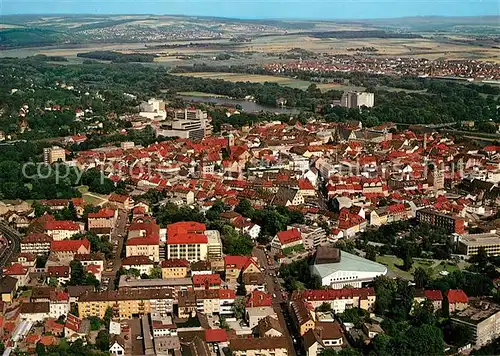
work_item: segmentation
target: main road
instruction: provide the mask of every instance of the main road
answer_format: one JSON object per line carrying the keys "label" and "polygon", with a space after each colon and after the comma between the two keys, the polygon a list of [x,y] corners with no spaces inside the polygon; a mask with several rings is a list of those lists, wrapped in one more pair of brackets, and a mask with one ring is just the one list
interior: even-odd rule
{"label": "main road", "polygon": [[114,257],[112,261],[113,265],[112,269],[110,270],[106,267],[107,270],[102,273],[103,277],[109,278],[109,290],[113,290],[118,286],[114,286],[114,281],[117,273],[121,266],[121,253],[123,248],[124,238],[126,231],[126,227],[128,220],[128,215],[127,211],[123,210],[118,210],[118,215],[115,228],[113,230],[111,236],[111,241],[114,247]]}
{"label": "main road", "polygon": [[7,244],[1,252],[0,250],[0,273],[3,268],[14,254],[20,252],[20,243],[22,239],[22,235],[18,231],[14,229],[4,222],[0,222],[0,233],[7,239]]}
{"label": "main road", "polygon": [[273,307],[278,317],[281,326],[284,331],[284,336],[288,341],[288,345],[289,355],[298,355],[296,345],[298,345],[298,341],[294,344],[292,336],[289,330],[291,326],[289,318],[285,318],[285,315],[288,316],[288,302],[286,298],[284,298],[281,285],[277,276],[275,262],[270,255],[268,255],[263,249],[257,248],[253,248],[252,255],[258,259],[260,264],[264,269],[263,273],[265,275],[267,291],[272,294],[273,299]]}

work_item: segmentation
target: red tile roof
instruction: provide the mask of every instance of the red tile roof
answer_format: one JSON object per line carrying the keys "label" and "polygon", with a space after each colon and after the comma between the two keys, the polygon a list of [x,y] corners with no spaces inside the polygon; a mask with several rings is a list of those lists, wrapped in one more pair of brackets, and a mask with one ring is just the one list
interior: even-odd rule
{"label": "red tile roof", "polygon": [[153,221],[145,221],[147,222],[135,223],[131,224],[129,228],[129,232],[132,231],[141,231],[145,232],[145,236],[129,238],[127,241],[127,246],[148,245],[159,245],[160,240],[159,235],[160,230],[160,226]]}
{"label": "red tile roof", "polygon": [[178,222],[167,226],[167,244],[204,244],[208,243],[208,237],[204,233],[206,230],[206,225],[196,222]]}
{"label": "red tile roof", "polygon": [[442,301],[443,299],[443,298],[441,290],[425,290],[424,293],[425,298],[432,301]]}
{"label": "red tile roof", "polygon": [[243,268],[250,258],[249,256],[234,256],[228,255],[224,257],[225,266],[226,270],[228,267],[233,268],[239,269],[241,270]]}
{"label": "red tile roof", "polygon": [[72,221],[48,221],[45,225],[45,230],[64,230],[75,231],[79,231],[80,228],[78,224]]}
{"label": "red tile roof", "polygon": [[221,285],[222,282],[220,276],[217,274],[198,275],[200,274],[192,276],[193,285],[198,286],[209,285],[207,286],[216,285]]}
{"label": "red tile roof", "polygon": [[356,296],[366,299],[369,296],[375,296],[375,292],[374,288],[344,288],[334,290],[330,289],[326,290],[312,290],[294,291],[292,295],[292,300],[303,299],[307,301],[326,301],[349,298]]}
{"label": "red tile roof", "polygon": [[50,246],[51,251],[62,252],[70,251],[73,252],[77,252],[82,246],[85,247],[89,252],[90,250],[90,243],[88,239],[85,238],[81,240],[72,240],[52,241],[51,244],[51,248]]}
{"label": "red tile roof", "polygon": [[10,266],[5,267],[3,270],[3,274],[6,275],[26,275],[28,272],[28,268],[24,267],[22,264],[18,263],[15,263]]}
{"label": "red tile roof", "polygon": [[70,273],[70,267],[68,266],[49,266],[47,269],[47,270],[49,277],[69,277]]}
{"label": "red tile roof", "polygon": [[257,307],[272,306],[272,295],[267,293],[262,292],[257,290],[254,290],[247,298],[246,305],[247,309],[249,307]]}
{"label": "red tile roof", "polygon": [[218,291],[219,295],[219,299],[234,299],[236,298],[235,291],[230,289],[219,289]]}
{"label": "red tile roof", "polygon": [[294,228],[289,230],[278,232],[277,235],[281,245],[285,245],[298,241],[302,240],[302,238],[300,232],[297,228]]}
{"label": "red tile roof", "polygon": [[115,214],[115,210],[111,209],[107,209],[103,208],[104,209],[100,209],[98,212],[94,213],[89,213],[88,216],[89,219],[106,218],[113,218]]}
{"label": "red tile roof", "polygon": [[227,342],[228,338],[227,333],[225,329],[206,329],[205,332],[205,338],[207,343],[212,343]]}
{"label": "red tile roof", "polygon": [[82,319],[81,319],[77,317],[72,314],[68,314],[66,320],[65,327],[73,331],[74,332],[78,332],[79,329],[82,322]]}
{"label": "red tile roof", "polygon": [[446,294],[448,301],[450,304],[457,303],[468,303],[468,297],[463,290],[453,290],[449,289]]}

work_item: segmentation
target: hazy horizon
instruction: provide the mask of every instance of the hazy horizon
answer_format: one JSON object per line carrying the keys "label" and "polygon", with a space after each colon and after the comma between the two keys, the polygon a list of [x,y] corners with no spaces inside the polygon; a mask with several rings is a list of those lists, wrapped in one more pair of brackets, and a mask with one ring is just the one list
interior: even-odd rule
{"label": "hazy horizon", "polygon": [[364,0],[360,1],[352,0],[315,0],[306,2],[299,0],[180,0],[147,0],[131,1],[109,0],[103,1],[91,0],[0,0],[0,15],[144,15],[175,15],[220,17],[246,19],[285,19],[318,20],[349,20],[386,19],[406,17],[423,17],[436,16],[457,17],[500,16],[500,2],[495,0],[461,0],[456,1],[444,0]]}

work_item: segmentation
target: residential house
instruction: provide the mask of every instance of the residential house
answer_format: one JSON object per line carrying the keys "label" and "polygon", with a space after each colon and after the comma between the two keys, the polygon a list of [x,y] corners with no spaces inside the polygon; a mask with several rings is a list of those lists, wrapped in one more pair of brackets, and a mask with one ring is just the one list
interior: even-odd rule
{"label": "residential house", "polygon": [[109,196],[108,201],[111,206],[117,209],[124,210],[128,211],[132,209],[133,203],[134,203],[132,198],[128,196],[121,195],[114,193],[113,193]]}
{"label": "residential house", "polygon": [[47,269],[47,277],[49,280],[52,279],[56,279],[59,285],[64,284],[70,281],[71,276],[70,273],[70,266],[66,265],[60,265],[58,266],[48,266]]}
{"label": "residential house", "polygon": [[452,313],[464,310],[468,307],[469,298],[468,297],[463,290],[453,290],[451,289],[446,292],[446,296],[449,308],[449,312]]}
{"label": "residential house", "polygon": [[254,290],[247,296],[246,303],[246,319],[249,325],[252,329],[257,326],[259,321],[270,315],[271,316],[277,317],[272,306],[272,295],[260,291]]}
{"label": "residential house", "polygon": [[185,259],[170,259],[161,261],[162,275],[163,279],[186,278],[188,276],[189,266],[189,262]]}
{"label": "residential house", "polygon": [[284,332],[282,327],[277,319],[271,316],[267,316],[258,322],[257,329],[259,337],[284,337]]}
{"label": "residential house", "polygon": [[150,221],[148,222],[139,222],[131,224],[129,228],[128,237],[126,244],[126,257],[135,256],[145,256],[149,258],[154,262],[159,262],[160,258],[159,248],[160,238],[160,227],[154,222]]}
{"label": "residential house", "polygon": [[72,240],[52,241],[51,243],[50,254],[62,261],[70,261],[74,260],[75,255],[80,254],[90,254],[90,243],[88,239],[85,238],[81,240]]}
{"label": "residential house", "polygon": [[45,233],[51,237],[55,241],[59,241],[69,239],[74,235],[79,233],[83,231],[78,223],[71,221],[63,221],[49,220],[45,225]]}
{"label": "residential house", "polygon": [[286,253],[295,249],[300,249],[303,245],[303,240],[299,229],[293,228],[285,231],[278,232],[276,236],[272,239],[271,244],[271,249],[276,253]]}
{"label": "residential house", "polygon": [[307,302],[308,301],[302,300],[296,300],[290,303],[290,311],[293,319],[299,331],[299,333],[302,337],[308,330],[314,329],[315,325],[315,318],[313,313],[314,309],[312,309],[312,305]]}
{"label": "residential house", "polygon": [[235,356],[284,356],[288,355],[288,343],[286,338],[282,337],[271,338],[267,337],[263,337],[259,338],[236,338],[230,339],[229,348]]}
{"label": "residential house", "polygon": [[66,316],[70,312],[69,293],[62,291],[53,291],[50,296],[49,307],[49,316],[52,318],[57,319],[61,316]]}
{"label": "residential house", "polygon": [[68,341],[72,342],[78,339],[86,340],[86,338],[90,331],[90,321],[87,319],[82,319],[70,313],[67,316],[64,328],[64,336]]}
{"label": "residential house", "polygon": [[0,288],[1,292],[2,302],[9,303],[13,300],[17,287],[18,280],[16,278],[9,276],[3,276],[0,280]]}
{"label": "residential house", "polygon": [[97,213],[88,213],[88,230],[99,235],[111,235],[112,232],[116,224],[117,219],[118,211],[113,209],[108,209],[102,208]]}
{"label": "residential house", "polygon": [[125,341],[121,336],[117,335],[113,335],[110,340],[110,344],[109,353],[115,356],[121,356],[125,355]]}
{"label": "residential house", "polygon": [[132,268],[138,270],[142,276],[142,274],[150,275],[149,274],[154,266],[153,260],[152,262],[149,257],[145,256],[129,256],[122,260],[122,267],[127,270]]}
{"label": "residential house", "polygon": [[50,311],[49,302],[29,302],[21,304],[20,311],[20,319],[33,322],[41,322],[50,317],[49,312]]}
{"label": "residential house", "polygon": [[220,289],[221,287],[222,282],[220,276],[217,274],[210,274],[208,275],[193,275],[192,279],[193,283],[194,290],[211,289]]}
{"label": "residential house", "polygon": [[17,279],[17,287],[19,288],[24,286],[28,283],[29,277],[29,269],[21,264],[22,263],[15,263],[11,265],[3,268],[3,275],[8,276],[10,276]]}

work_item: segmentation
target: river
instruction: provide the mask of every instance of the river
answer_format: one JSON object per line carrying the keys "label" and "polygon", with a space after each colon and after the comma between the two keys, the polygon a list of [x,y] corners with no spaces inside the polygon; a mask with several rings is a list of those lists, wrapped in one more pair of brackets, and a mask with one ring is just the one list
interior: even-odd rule
{"label": "river", "polygon": [[275,108],[267,106],[264,106],[252,101],[233,99],[228,98],[212,97],[190,96],[183,95],[179,95],[179,97],[186,101],[194,102],[199,103],[211,103],[219,105],[228,105],[233,106],[240,105],[245,112],[258,112],[262,111],[267,112],[272,112],[278,114],[296,114],[300,113],[300,110],[295,108]]}

